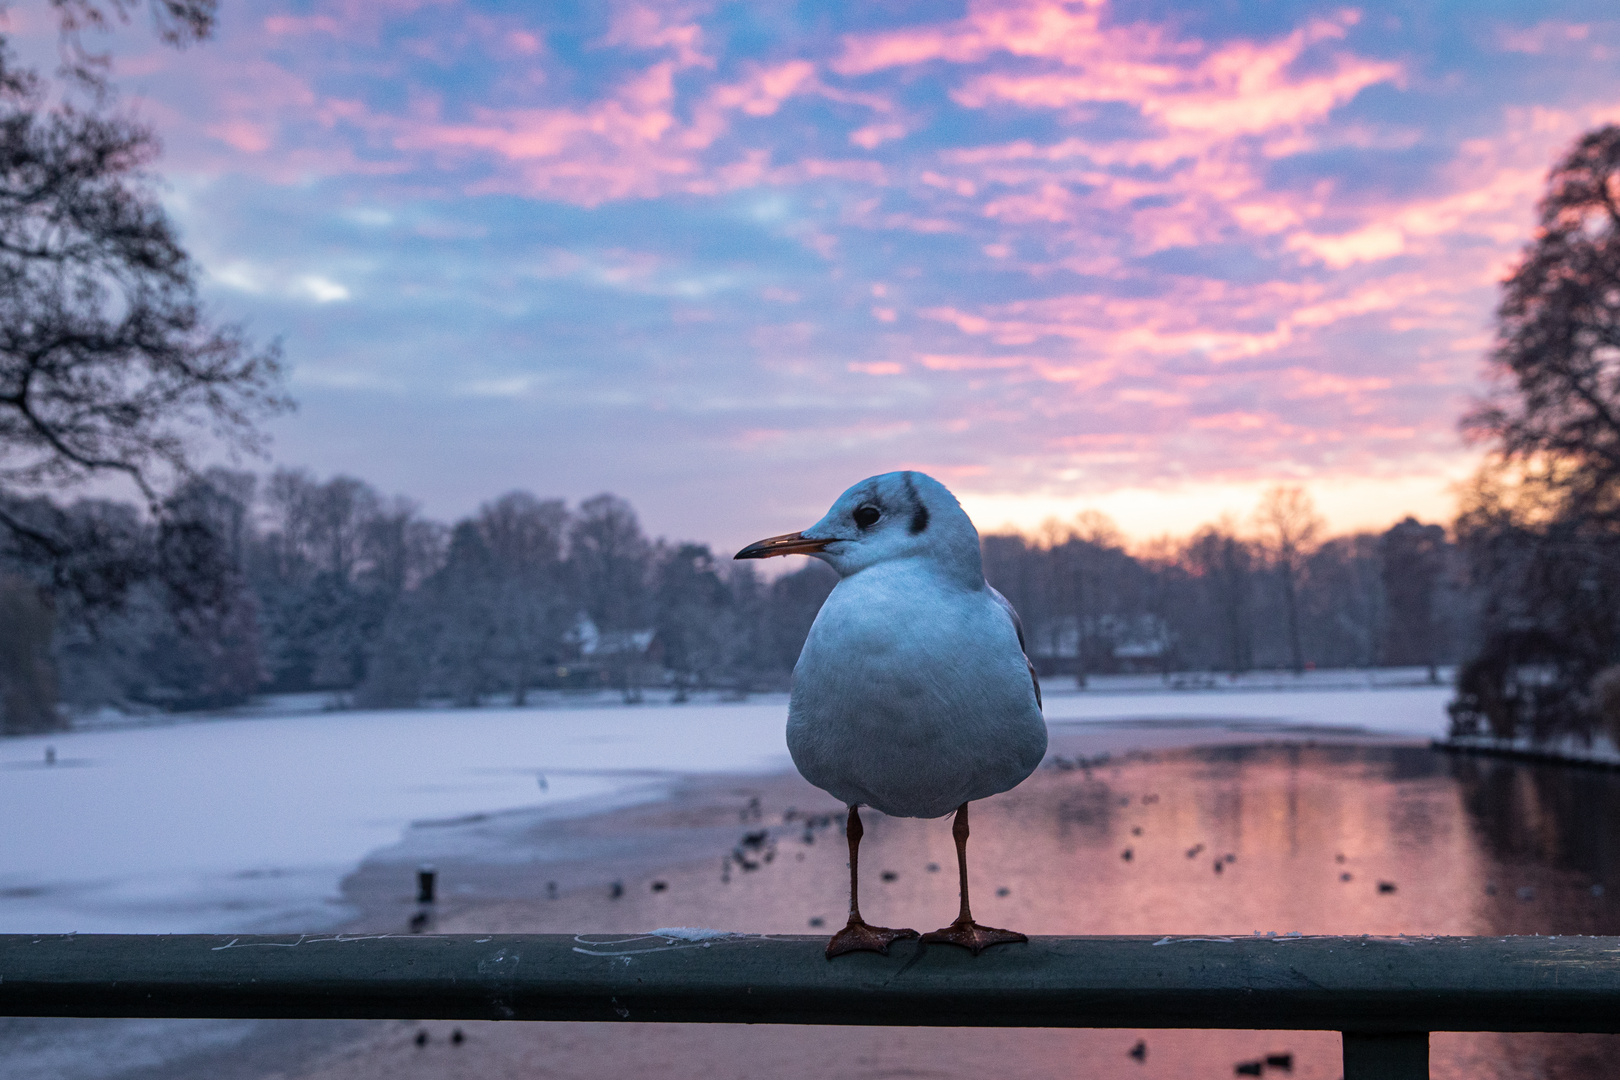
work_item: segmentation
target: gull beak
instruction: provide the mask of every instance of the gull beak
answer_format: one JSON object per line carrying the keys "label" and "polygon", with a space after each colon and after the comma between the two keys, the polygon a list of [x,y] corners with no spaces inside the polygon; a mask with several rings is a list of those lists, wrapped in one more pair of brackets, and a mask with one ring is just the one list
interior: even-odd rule
{"label": "gull beak", "polygon": [[808,539],[800,531],[767,538],[749,545],[737,553],[734,558],[738,560],[747,559],[762,559],[780,555],[801,554],[811,554],[822,551],[833,539]]}

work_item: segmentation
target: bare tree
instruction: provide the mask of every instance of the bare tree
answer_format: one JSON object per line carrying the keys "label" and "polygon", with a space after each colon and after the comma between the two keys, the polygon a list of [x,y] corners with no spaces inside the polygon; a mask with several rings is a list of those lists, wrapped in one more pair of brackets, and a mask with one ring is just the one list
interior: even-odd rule
{"label": "bare tree", "polygon": [[709,546],[684,542],[671,548],[661,545],[656,578],[656,626],[664,665],[676,678],[676,699],[683,700],[689,686],[706,687],[726,660],[725,638],[730,620],[729,594]]}
{"label": "bare tree", "polygon": [[351,579],[362,566],[373,524],[383,513],[384,499],[370,484],[352,477],[338,475],[323,483],[317,481],[307,470],[279,469],[271,476],[266,493],[278,558],[304,564],[313,571]]}
{"label": "bare tree", "polygon": [[[60,28],[62,62],[59,72],[69,83],[90,91],[98,102],[104,102],[113,92],[108,77],[111,65],[110,56],[106,51],[97,52],[87,47],[83,37],[86,31],[104,32],[113,28],[114,24],[128,24],[142,0],[49,0],[57,14]],[[154,32],[164,44],[179,48],[206,40],[213,33],[218,0],[149,0],[147,6]]]}
{"label": "bare tree", "polygon": [[[1376,666],[1385,654],[1389,618],[1379,534],[1363,532],[1336,537],[1320,544],[1308,559],[1300,597],[1302,632],[1307,656],[1314,655],[1318,663],[1364,667]],[[1431,623],[1433,655],[1440,656],[1444,626],[1437,616]],[[1438,617],[1438,598],[1431,588],[1431,605]]]}
{"label": "bare tree", "polygon": [[513,491],[482,507],[475,522],[491,558],[491,570],[497,585],[492,614],[497,622],[495,646],[516,706],[525,704],[527,692],[541,664],[556,662],[563,636],[569,628],[570,598],[563,559],[563,548],[569,516],[562,500],[541,500],[526,492]]}
{"label": "bare tree", "polygon": [[[127,118],[47,102],[38,74],[18,68],[0,39],[0,485],[14,490],[57,488],[96,476],[122,475],[136,486],[154,511],[162,512],[161,487],[190,474],[195,437],[201,432],[235,446],[257,446],[254,422],[291,404],[277,389],[280,369],[278,346],[255,350],[240,327],[210,322],[197,295],[195,266],[181,247],[145,172],[159,150],[151,132]],[[153,7],[162,36],[176,44],[204,38],[212,27],[212,0],[157,1]],[[127,18],[134,3],[55,0],[66,38],[76,43],[80,31]],[[0,507],[0,525],[57,556],[65,553],[64,539],[39,530]],[[69,49],[69,73],[95,79],[105,64],[90,54]]]}
{"label": "bare tree", "polygon": [[640,700],[639,675],[642,663],[635,634],[649,625],[650,575],[652,567],[652,546],[644,535],[632,506],[622,498],[604,493],[581,502],[571,528],[569,561],[584,609],[599,631],[597,652],[628,700]]}
{"label": "bare tree", "polygon": [[1059,529],[1048,527],[1047,547],[1057,576],[1067,579],[1068,597],[1076,632],[1074,673],[1077,687],[1085,687],[1098,647],[1098,628],[1107,606],[1102,595],[1108,581],[1107,556],[1122,546],[1122,536],[1112,520],[1096,510],[1085,510],[1076,515],[1073,525],[1060,536]]}
{"label": "bare tree", "polygon": [[1284,600],[1291,668],[1297,673],[1304,672],[1305,662],[1300,626],[1298,591],[1307,558],[1315,548],[1317,538],[1324,523],[1308,494],[1299,485],[1277,485],[1265,493],[1253,517],[1269,562],[1279,576]]}
{"label": "bare tree", "polygon": [[1437,669],[1440,658],[1439,625],[1437,619],[1437,595],[1444,566],[1446,540],[1444,528],[1437,525],[1424,525],[1409,516],[1382,534],[1379,544],[1387,615],[1384,662],[1396,665],[1422,665],[1429,668],[1431,681],[1438,681]]}
{"label": "bare tree", "polygon": [[212,707],[239,703],[257,691],[265,678],[257,602],[244,573],[250,511],[255,483],[253,475],[213,470],[189,480],[167,498],[156,537],[155,554],[166,620],[151,644],[145,665],[165,688],[162,703],[174,708]]}
{"label": "bare tree", "polygon": [[1238,536],[1235,521],[1224,519],[1219,523],[1202,528],[1189,540],[1179,559],[1206,588],[1208,605],[1216,611],[1222,645],[1220,653],[1229,672],[1235,675],[1250,670],[1254,662],[1253,592],[1254,558],[1250,545]]}

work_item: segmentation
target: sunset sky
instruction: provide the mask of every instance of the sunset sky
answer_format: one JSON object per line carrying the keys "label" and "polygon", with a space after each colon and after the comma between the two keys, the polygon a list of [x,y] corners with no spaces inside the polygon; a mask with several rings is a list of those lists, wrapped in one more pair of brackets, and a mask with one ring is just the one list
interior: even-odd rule
{"label": "sunset sky", "polygon": [[[159,48],[139,26],[117,34],[120,98],[162,135],[164,196],[205,270],[209,302],[262,336],[283,335],[298,413],[273,424],[275,462],[358,475],[448,518],[514,486],[575,499],[608,489],[632,499],[650,531],[731,545],[810,524],[848,483],[890,468],[921,468],[953,486],[983,528],[1101,508],[1133,536],[1188,531],[1225,510],[1245,514],[1268,483],[1305,483],[1337,529],[1450,516],[1448,488],[1478,457],[1458,439],[1456,420],[1481,383],[1498,283],[1531,233],[1535,202],[1552,161],[1584,130],[1620,118],[1620,13],[1609,3],[1012,2],[700,3],[224,2],[217,40],[181,53]],[[55,40],[43,4],[13,7],[10,24],[25,52]]]}

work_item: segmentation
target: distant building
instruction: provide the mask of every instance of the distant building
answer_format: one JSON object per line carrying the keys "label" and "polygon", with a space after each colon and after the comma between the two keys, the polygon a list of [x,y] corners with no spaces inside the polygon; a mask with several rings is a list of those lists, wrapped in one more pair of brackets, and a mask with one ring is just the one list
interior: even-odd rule
{"label": "distant building", "polygon": [[1167,623],[1153,614],[1130,617],[1103,615],[1082,619],[1070,614],[1045,620],[1028,641],[1039,670],[1051,674],[1094,674],[1156,672],[1163,670],[1172,650],[1172,637]]}
{"label": "distant building", "polygon": [[642,687],[662,681],[662,648],[655,629],[604,631],[583,611],[563,639],[567,656],[541,670],[536,681],[538,685],[555,689],[597,689],[613,687],[623,690],[629,698],[637,698]]}

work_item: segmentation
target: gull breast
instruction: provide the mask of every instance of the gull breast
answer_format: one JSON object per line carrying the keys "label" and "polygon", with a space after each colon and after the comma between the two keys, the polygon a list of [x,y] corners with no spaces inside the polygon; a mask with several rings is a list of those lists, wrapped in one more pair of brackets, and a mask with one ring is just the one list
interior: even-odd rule
{"label": "gull breast", "polygon": [[847,803],[866,805],[895,816],[939,817],[966,802],[1008,790],[1030,775],[1045,753],[1047,734],[1012,621],[986,588],[966,589],[940,579],[918,560],[872,567],[841,581],[818,614],[795,670],[788,725],[788,745],[796,765],[807,780]]}

